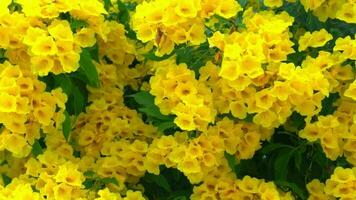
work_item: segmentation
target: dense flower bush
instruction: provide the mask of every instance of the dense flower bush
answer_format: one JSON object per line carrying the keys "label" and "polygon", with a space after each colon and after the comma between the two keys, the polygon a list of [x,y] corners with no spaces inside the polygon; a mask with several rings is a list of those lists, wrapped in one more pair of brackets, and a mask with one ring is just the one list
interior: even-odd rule
{"label": "dense flower bush", "polygon": [[356,0],[105,0],[0,0],[0,199],[27,200],[53,199],[58,200],[82,199],[109,200],[215,200],[261,199],[266,200],[303,200],[356,199]]}

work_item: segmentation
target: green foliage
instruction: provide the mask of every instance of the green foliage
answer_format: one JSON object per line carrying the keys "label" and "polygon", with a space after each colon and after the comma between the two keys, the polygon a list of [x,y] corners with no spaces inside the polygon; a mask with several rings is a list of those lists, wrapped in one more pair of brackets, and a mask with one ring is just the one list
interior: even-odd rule
{"label": "green foliage", "polygon": [[146,172],[145,176],[140,179],[140,181],[143,185],[145,189],[145,194],[149,199],[162,200],[186,200],[191,198],[189,198],[192,193],[192,189],[193,187],[183,173],[176,169],[161,167],[160,168],[161,173],[158,175],[151,174]]}
{"label": "green foliage", "polygon": [[81,73],[85,76],[88,81],[87,83],[91,86],[94,87],[99,87],[100,85],[99,76],[96,67],[93,62],[92,59],[92,57],[88,49],[83,49],[81,54],[80,57],[80,62],[79,60],[80,65],[79,69],[79,73]]}
{"label": "green foliage", "polygon": [[169,129],[176,128],[176,126],[173,121],[174,120],[174,116],[170,115],[169,116],[165,115],[162,114],[159,109],[154,103],[154,96],[149,93],[149,92],[145,91],[141,91],[134,94],[128,96],[133,98],[136,104],[138,105],[137,110],[146,116],[146,122],[151,123],[157,127],[159,131],[163,132]]}
{"label": "green foliage", "polygon": [[189,46],[185,46],[176,50],[176,52],[175,52],[177,56],[176,60],[177,64],[183,63],[187,64],[188,68],[194,71],[197,77],[198,75],[199,77],[199,69],[203,66],[209,61],[213,60],[214,57],[217,52],[217,49],[213,48],[209,48],[209,44],[207,42],[195,47]]}
{"label": "green foliage", "polygon": [[113,177],[109,177],[103,178],[99,177],[95,172],[91,171],[86,171],[83,175],[87,178],[86,179],[83,183],[86,189],[90,189],[97,190],[103,189],[106,185],[110,184],[119,185],[119,183],[117,179]]}
{"label": "green foliage", "polygon": [[35,140],[35,141],[32,146],[32,154],[36,157],[44,152],[43,151],[42,145],[41,145],[39,140]]}
{"label": "green foliage", "polygon": [[71,131],[71,120],[69,115],[67,111],[64,112],[65,115],[65,119],[62,125],[63,133],[64,136],[67,141],[69,140],[69,138]]}

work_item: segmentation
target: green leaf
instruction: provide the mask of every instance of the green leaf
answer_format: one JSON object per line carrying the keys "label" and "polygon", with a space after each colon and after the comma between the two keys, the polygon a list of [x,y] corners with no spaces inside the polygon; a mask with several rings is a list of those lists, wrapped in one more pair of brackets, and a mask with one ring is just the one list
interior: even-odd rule
{"label": "green leaf", "polygon": [[88,189],[93,188],[93,187],[95,183],[95,179],[86,179],[83,183],[83,184],[85,187],[85,189]]}
{"label": "green leaf", "polygon": [[53,78],[56,86],[57,86],[61,87],[63,91],[64,92],[68,95],[70,95],[72,91],[72,84],[71,80],[68,75],[64,74],[59,74],[61,75],[53,76]]}
{"label": "green leaf", "polygon": [[225,151],[224,155],[228,162],[229,167],[231,168],[234,173],[235,171],[235,170],[237,163],[235,156],[230,154],[226,152]]}
{"label": "green leaf", "polygon": [[85,173],[84,171],[84,176],[89,177],[93,177],[97,174],[95,172],[91,171],[86,171]]}
{"label": "green leaf", "polygon": [[156,175],[148,173],[147,172],[146,177],[149,181],[151,181],[159,186],[168,192],[171,192],[172,190],[167,179],[162,175]]}
{"label": "green leaf", "polygon": [[280,151],[274,163],[275,180],[286,180],[287,178],[288,171],[289,167],[289,163],[291,156],[293,153],[293,151],[289,149],[283,149],[285,150]]}
{"label": "green leaf", "polygon": [[105,184],[112,184],[119,185],[119,183],[116,178],[112,177],[109,177],[105,178],[99,179],[101,180],[99,181]]}
{"label": "green leaf", "polygon": [[111,0],[104,0],[104,7],[108,12],[111,5]]}
{"label": "green leaf", "polygon": [[303,162],[303,156],[305,155],[303,155],[305,152],[307,150],[305,145],[303,145],[303,146],[298,149],[298,150],[294,152],[294,158],[295,166],[298,171],[301,171],[302,167],[303,164],[306,164],[304,163]]}
{"label": "green leaf", "polygon": [[336,111],[337,107],[334,104],[340,97],[339,93],[330,93],[328,97],[324,98],[322,101],[322,109],[319,114],[319,115],[323,115],[323,116],[327,115],[332,114]]}
{"label": "green leaf", "polygon": [[71,131],[71,121],[70,116],[67,111],[64,112],[65,118],[65,119],[62,125],[63,133],[64,137],[68,142],[69,138]]}
{"label": "green leaf", "polygon": [[187,46],[177,49],[176,54],[177,54],[177,58],[176,60],[177,64],[183,63],[187,64],[188,68],[193,70],[198,77],[199,73],[199,69],[206,64],[209,60],[213,60],[214,57],[217,51],[215,48],[209,48],[209,44],[206,42],[197,47]]}
{"label": "green leaf", "polygon": [[32,146],[32,154],[36,157],[44,152],[43,151],[43,150],[41,145],[38,140],[35,140],[35,141]]}
{"label": "green leaf", "polygon": [[166,122],[159,123],[157,126],[158,130],[158,131],[163,132],[168,129],[175,127],[176,127],[175,123],[170,121]]}
{"label": "green leaf", "polygon": [[137,103],[143,106],[148,107],[152,107],[150,106],[154,105],[154,99],[155,97],[148,92],[146,91],[141,91],[132,95],[129,95],[134,98]]}
{"label": "green leaf", "polygon": [[160,112],[158,107],[150,106],[152,107],[148,107],[138,108],[139,111],[146,114],[147,116],[162,120],[169,120],[172,119],[168,116],[164,116],[166,115],[161,114],[161,112]]}
{"label": "green leaf", "polygon": [[[83,94],[80,89],[79,89],[77,85],[73,84],[71,96],[69,96],[67,103],[67,109],[69,113],[72,113],[76,115],[77,117],[83,110],[84,112],[85,106],[85,98]],[[70,111],[72,112],[69,112]]]}
{"label": "green leaf", "polygon": [[184,196],[177,196],[179,197],[174,197],[173,200],[186,200],[188,199]]}
{"label": "green leaf", "polygon": [[79,29],[84,28],[82,27],[87,27],[88,25],[88,23],[86,21],[78,19],[73,19],[75,18],[70,17],[69,23],[70,23],[71,30],[74,32],[75,32]]}
{"label": "green leaf", "polygon": [[91,55],[88,49],[82,49],[82,52],[80,56],[80,62],[79,60],[80,66],[79,71],[83,73],[87,78],[89,82],[88,83],[90,86],[95,87],[99,87],[100,85],[99,76],[96,67],[93,63]]}
{"label": "green leaf", "polygon": [[248,2],[248,0],[238,0],[239,3],[241,7],[244,7],[242,8],[246,7],[246,6]]}
{"label": "green leaf", "polygon": [[274,182],[280,187],[286,187],[288,188],[295,194],[300,198],[303,199],[307,199],[307,196],[303,190],[299,186],[292,182],[283,181],[275,180]]}
{"label": "green leaf", "polygon": [[285,148],[289,149],[293,149],[295,147],[286,144],[274,143],[270,143],[268,144],[261,149],[261,153],[265,154],[272,153],[270,152],[274,151],[278,149]]}
{"label": "green leaf", "polygon": [[12,179],[8,176],[6,174],[2,174],[2,178],[3,180],[4,186],[6,186],[11,183]]}

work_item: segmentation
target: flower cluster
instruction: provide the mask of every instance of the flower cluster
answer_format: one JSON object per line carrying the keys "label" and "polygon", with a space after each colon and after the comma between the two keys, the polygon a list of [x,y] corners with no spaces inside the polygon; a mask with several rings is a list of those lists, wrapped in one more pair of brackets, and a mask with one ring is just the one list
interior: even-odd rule
{"label": "flower cluster", "polygon": [[5,128],[1,130],[0,139],[1,143],[0,147],[1,151],[5,149],[13,153],[14,156],[19,157],[27,156],[31,150],[31,146],[35,140],[40,138],[40,128],[45,132],[49,132],[53,129],[57,130],[61,130],[61,124],[65,118],[63,114],[67,97],[60,88],[47,92],[45,90],[46,85],[40,81],[27,69],[23,69],[17,65],[13,65],[8,62],[0,64],[0,122]]}
{"label": "flower cluster", "polygon": [[279,190],[276,185],[272,182],[267,182],[262,179],[253,178],[249,176],[246,176],[242,179],[237,179],[233,173],[229,169],[226,164],[221,166],[211,173],[211,176],[206,177],[204,181],[201,185],[194,187],[193,193],[191,197],[192,200],[207,199],[234,199],[238,200],[247,199],[258,199],[265,200],[270,199],[293,200],[295,199],[290,192],[286,193]]}
{"label": "flower cluster", "polygon": [[352,199],[356,198],[354,191],[354,184],[356,180],[356,168],[347,168],[337,167],[334,171],[330,178],[326,180],[325,184],[320,182],[319,180],[315,179],[309,183],[308,182],[307,189],[310,194],[309,199],[334,199],[338,198],[343,199]]}
{"label": "flower cluster", "polygon": [[313,1],[305,0],[301,0],[302,5],[304,6],[305,10],[309,11],[309,10],[313,12],[314,15],[318,17],[318,19],[322,21],[325,21],[329,18],[335,19],[334,18],[344,21],[348,23],[356,23],[356,6],[354,1],[352,0],[341,1],[335,0],[311,0]]}
{"label": "flower cluster", "polygon": [[236,15],[241,9],[240,5],[235,0],[218,0],[220,1],[204,0],[154,0],[156,1],[144,2],[136,7],[136,11],[133,17],[133,27],[137,34],[138,39],[144,42],[154,42],[154,44],[157,48],[157,55],[162,55],[171,53],[176,45],[187,43],[194,45],[198,45],[202,43],[206,40],[204,24],[204,20],[215,14],[226,18],[230,18]]}
{"label": "flower cluster", "polygon": [[[356,0],[286,0],[242,1],[228,0],[0,0],[0,199],[109,200],[143,200],[153,196],[145,183],[153,183],[168,191],[166,184],[165,170],[179,171],[177,177],[186,179],[191,191],[179,197],[195,200],[206,199],[233,199],[294,200],[296,196],[304,196],[295,185],[281,179],[274,183],[272,177],[251,176],[238,171],[245,160],[257,158],[271,163],[277,156],[267,153],[288,147],[288,152],[274,163],[274,176],[278,177],[278,165],[287,162],[284,167],[301,162],[311,143],[323,147],[309,153],[311,160],[325,155],[329,159],[326,172],[335,171],[325,183],[313,179],[306,187],[310,194],[309,199],[355,199],[356,168],[341,168],[339,159],[344,157],[350,166],[356,166],[356,82],[355,77],[356,37],[351,26],[349,32],[339,34],[340,30],[356,22]],[[321,22],[316,26],[302,22],[303,16],[296,15],[290,8],[302,8],[318,17]],[[289,123],[294,117],[298,118],[300,126]],[[296,140],[284,145],[290,136]],[[290,179],[288,170],[284,179]],[[141,100],[137,95],[145,93]]]}
{"label": "flower cluster", "polygon": [[216,113],[213,105],[212,94],[208,87],[205,86],[203,82],[196,81],[194,72],[188,69],[185,63],[177,65],[173,62],[166,61],[157,67],[155,76],[151,78],[150,82],[151,88],[150,92],[155,96],[155,104],[157,104],[163,114],[172,114],[176,115],[175,122],[182,130],[205,130],[209,122],[214,122]]}

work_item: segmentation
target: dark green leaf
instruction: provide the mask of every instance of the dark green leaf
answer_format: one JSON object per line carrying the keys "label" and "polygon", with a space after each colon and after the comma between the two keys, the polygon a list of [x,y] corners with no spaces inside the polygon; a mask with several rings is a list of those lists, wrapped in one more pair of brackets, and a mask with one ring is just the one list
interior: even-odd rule
{"label": "dark green leaf", "polygon": [[62,125],[63,133],[64,137],[66,140],[67,141],[68,141],[71,131],[71,121],[70,116],[66,110],[65,113],[64,111],[65,119]]}
{"label": "dark green leaf", "polygon": [[286,187],[288,188],[295,194],[300,198],[304,200],[305,199],[307,199],[307,196],[305,192],[297,185],[292,182],[285,181],[281,181],[278,180],[274,181],[279,187]]}
{"label": "dark green leaf", "polygon": [[138,108],[139,111],[146,114],[147,116],[162,120],[169,120],[172,119],[168,116],[164,116],[166,115],[161,114],[161,112],[160,112],[158,107],[150,106],[152,107],[148,107]]}
{"label": "dark green leaf", "polygon": [[112,177],[107,177],[109,178],[104,178],[100,179],[101,182],[105,184],[112,184],[119,185],[119,184],[116,178]]}
{"label": "dark green leaf", "polygon": [[289,163],[291,156],[293,153],[293,151],[289,149],[285,149],[281,151],[280,151],[274,163],[275,180],[286,180],[289,167]]}
{"label": "dark green leaf", "polygon": [[272,143],[270,143],[268,144],[261,149],[261,153],[266,154],[271,153],[271,152],[276,150],[278,149],[287,148],[285,149],[290,149],[292,150],[293,148],[294,147],[286,144]]}
{"label": "dark green leaf", "polygon": [[6,186],[11,183],[12,179],[8,176],[6,174],[2,174],[2,178],[3,180],[4,186]]}
{"label": "dark green leaf", "polygon": [[42,149],[41,145],[38,140],[35,140],[34,144],[32,146],[32,154],[36,157],[41,154],[43,153],[43,149]]}
{"label": "dark green leaf", "polygon": [[170,121],[166,121],[168,122],[164,122],[160,123],[157,125],[158,131],[163,132],[168,129],[175,127],[176,127],[175,123]]}
{"label": "dark green leaf", "polygon": [[164,189],[168,192],[171,192],[172,190],[170,186],[168,181],[167,181],[166,177],[165,177],[161,175],[156,175],[148,173],[146,174],[147,180],[151,181]]}
{"label": "dark green leaf", "polygon": [[85,173],[84,171],[84,176],[89,177],[94,177],[96,175],[95,172],[91,171],[86,171]]}
{"label": "dark green leaf", "polygon": [[100,85],[99,76],[96,67],[93,63],[92,58],[90,53],[87,49],[83,49],[81,54],[80,57],[80,62],[79,60],[80,66],[79,71],[83,73],[87,78],[89,82],[88,84],[91,86],[95,87],[99,87]]}
{"label": "dark green leaf", "polygon": [[226,152],[225,151],[224,155],[228,162],[229,166],[232,170],[234,172],[235,172],[235,168],[237,164],[237,162],[235,156],[230,154]]}
{"label": "dark green leaf", "polygon": [[146,91],[141,91],[135,94],[131,95],[131,97],[133,97],[137,103],[143,106],[148,107],[152,107],[150,106],[154,105],[154,99],[155,97],[148,92]]}
{"label": "dark green leaf", "polygon": [[70,26],[73,32],[75,32],[79,29],[84,28],[82,27],[87,27],[88,25],[88,23],[87,22],[83,20],[75,19],[71,17],[70,20]]}
{"label": "dark green leaf", "polygon": [[94,188],[93,187],[95,183],[95,180],[93,179],[86,179],[83,183],[83,185],[85,186],[85,190],[86,189]]}
{"label": "dark green leaf", "polygon": [[[85,104],[85,98],[83,94],[79,88],[78,89],[77,85],[73,84],[72,90],[72,94],[68,99],[67,103],[67,108],[68,112],[76,115],[77,116],[83,111],[84,111],[86,105]],[[70,111],[72,112],[69,112]]]}

